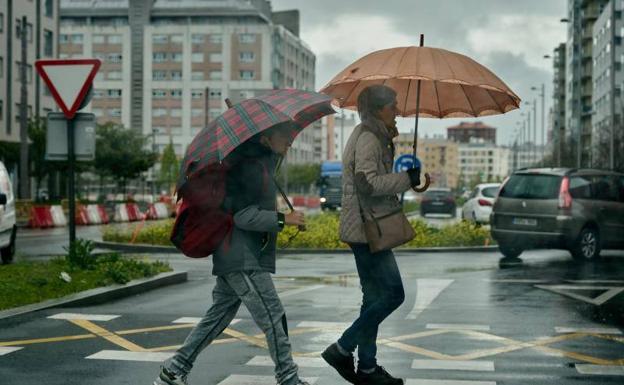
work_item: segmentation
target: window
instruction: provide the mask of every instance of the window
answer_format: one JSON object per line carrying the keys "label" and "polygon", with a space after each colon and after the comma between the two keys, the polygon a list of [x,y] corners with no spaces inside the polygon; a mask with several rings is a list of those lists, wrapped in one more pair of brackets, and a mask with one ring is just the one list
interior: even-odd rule
{"label": "window", "polygon": [[158,89],[154,89],[156,90],[152,90],[152,98],[155,99],[162,99],[166,98],[167,94],[167,92],[166,90]]}
{"label": "window", "polygon": [[575,176],[570,179],[569,192],[573,199],[591,199],[591,181],[586,177],[579,176]]}
{"label": "window", "polygon": [[45,0],[45,16],[51,18],[53,17],[54,1],[55,0]]}
{"label": "window", "polygon": [[152,79],[155,80],[165,80],[166,78],[166,72],[164,71],[152,71]]}
{"label": "window", "polygon": [[183,57],[182,53],[172,53],[171,56],[171,60],[174,62],[182,62],[183,58]]}
{"label": "window", "polygon": [[216,118],[218,117],[223,113],[220,110],[216,109],[210,109],[209,114],[209,116],[211,120]]}
{"label": "window", "polygon": [[181,109],[179,108],[172,108],[170,111],[170,116],[173,117],[181,117]]}
{"label": "window", "polygon": [[191,116],[194,117],[201,117],[203,114],[203,109],[199,108],[193,108],[191,111]]}
{"label": "window", "polygon": [[256,35],[254,34],[240,34],[239,37],[239,43],[248,44],[255,43],[256,39]]}
{"label": "window", "polygon": [[196,99],[202,99],[204,94],[202,90],[199,90],[195,89],[191,91],[191,95],[192,99],[198,100]]}
{"label": "window", "polygon": [[155,44],[167,44],[168,42],[168,37],[167,35],[163,35],[157,34],[159,35],[153,35],[152,38],[152,43]]}
{"label": "window", "polygon": [[0,33],[4,32],[4,14],[0,12]]}
{"label": "window", "polygon": [[209,99],[214,100],[221,100],[222,94],[221,90],[215,89],[210,89],[209,92]]}
{"label": "window", "polygon": [[254,52],[240,52],[239,55],[239,59],[241,62],[245,62],[249,63],[254,61],[255,60],[255,56]]}
{"label": "window", "polygon": [[191,80],[204,80],[204,72],[202,71],[193,71],[191,75]]}
{"label": "window", "polygon": [[54,34],[46,29],[44,29],[43,32],[43,54],[46,56],[54,56]]}
{"label": "window", "polygon": [[110,71],[109,73],[108,71],[107,79],[110,80],[121,80],[122,78],[122,73],[119,71]]}
{"label": "window", "polygon": [[122,54],[120,53],[114,53],[112,54],[108,54],[107,57],[107,61],[110,63],[121,63],[122,61]]}
{"label": "window", "polygon": [[154,108],[156,109],[152,109],[152,117],[163,117],[167,115],[167,110],[163,108]]}
{"label": "window", "polygon": [[223,72],[214,70],[215,71],[210,71],[209,78],[212,80],[222,80],[222,73]]}
{"label": "window", "polygon": [[192,34],[191,39],[192,43],[195,44],[203,44],[204,42],[204,35],[202,34]]}
{"label": "window", "polygon": [[152,53],[152,58],[153,62],[157,63],[161,63],[166,61],[167,57],[167,54],[163,52],[156,52]]}
{"label": "window", "polygon": [[608,201],[616,201],[618,197],[618,193],[616,189],[614,178],[604,175],[599,176],[595,176],[591,178],[591,186],[592,198],[597,200]]}
{"label": "window", "polygon": [[105,35],[99,34],[95,34],[92,39],[94,44],[104,44],[105,42]]}
{"label": "window", "polygon": [[[26,66],[26,73],[27,83],[32,83],[32,79],[33,75],[32,70],[32,65],[28,64]],[[15,66],[16,70],[14,71],[16,74],[16,81],[20,82],[21,72],[21,62],[15,62],[16,68]]]}
{"label": "window", "polygon": [[111,98],[120,98],[122,93],[121,89],[109,89],[107,93],[108,97]]}
{"label": "window", "polygon": [[71,40],[72,44],[83,44],[83,35],[81,34],[72,34],[71,36]]}
{"label": "window", "polygon": [[121,44],[122,42],[122,36],[118,34],[113,34],[108,36],[108,43],[111,44]]}
{"label": "window", "polygon": [[3,77],[4,72],[2,71],[4,71],[3,62],[3,57],[0,56],[0,79],[4,78]]}
{"label": "window", "polygon": [[182,72],[180,71],[171,71],[171,79],[174,80],[182,80]]}
{"label": "window", "polygon": [[173,89],[172,91],[171,89],[171,94],[172,98],[177,99],[181,99],[182,97],[182,90],[180,89]]}
{"label": "window", "polygon": [[[618,201],[624,203],[624,177],[618,177],[616,181],[616,185],[618,193]],[[1,118],[2,106],[0,102],[0,120]]]}
{"label": "window", "polygon": [[121,117],[121,109],[119,108],[114,108],[109,110],[109,116],[114,117]]}
{"label": "window", "polygon": [[204,60],[204,54],[202,53],[193,53],[192,56],[192,62],[195,63],[202,63]]}
{"label": "window", "polygon": [[221,63],[223,59],[221,53],[211,53],[210,56],[210,62],[213,63]]}
{"label": "window", "polygon": [[253,80],[255,76],[254,71],[246,70],[241,70],[240,73],[240,78],[243,80]]}
{"label": "window", "polygon": [[177,34],[175,35],[171,35],[170,38],[170,42],[176,44],[182,44],[184,40],[184,36],[181,34]]}
{"label": "window", "polygon": [[210,43],[215,44],[221,44],[222,42],[222,35],[220,34],[211,34],[209,38]]}

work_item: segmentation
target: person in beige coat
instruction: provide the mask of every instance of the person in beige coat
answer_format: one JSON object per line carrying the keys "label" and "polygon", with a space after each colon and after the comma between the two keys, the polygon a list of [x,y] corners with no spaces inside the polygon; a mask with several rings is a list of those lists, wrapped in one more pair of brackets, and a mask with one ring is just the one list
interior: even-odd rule
{"label": "person in beige coat", "polygon": [[[396,127],[397,104],[395,91],[385,86],[378,85],[365,88],[358,97],[358,110],[362,123],[356,127],[348,141],[343,154],[343,186],[342,209],[340,221],[340,237],[353,251],[363,293],[363,301],[359,318],[348,328],[337,342],[331,345],[321,355],[347,381],[361,385],[403,385],[403,380],[392,376],[376,362],[376,342],[379,324],[403,303],[405,295],[399,270],[392,249],[371,254],[363,228],[360,203],[380,215],[396,211],[401,205],[397,195],[420,185],[420,169],[414,169],[400,173],[393,173],[394,151],[393,138],[399,134]],[[358,370],[355,369],[353,353],[358,347]]]}

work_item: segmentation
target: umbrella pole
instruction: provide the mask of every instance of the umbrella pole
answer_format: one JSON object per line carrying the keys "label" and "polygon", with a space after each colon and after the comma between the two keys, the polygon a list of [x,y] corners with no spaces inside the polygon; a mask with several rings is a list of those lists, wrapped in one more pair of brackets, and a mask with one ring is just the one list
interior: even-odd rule
{"label": "umbrella pole", "polygon": [[[421,81],[420,78],[417,82],[416,107],[415,122],[414,136],[413,151],[413,156],[415,160],[417,156],[418,127],[419,119],[420,100],[421,90]],[[425,182],[424,186],[415,188],[413,189],[418,192],[423,192],[427,190],[429,186],[430,182],[430,177],[428,173],[425,173]],[[420,47],[424,47],[424,34],[420,34]]]}

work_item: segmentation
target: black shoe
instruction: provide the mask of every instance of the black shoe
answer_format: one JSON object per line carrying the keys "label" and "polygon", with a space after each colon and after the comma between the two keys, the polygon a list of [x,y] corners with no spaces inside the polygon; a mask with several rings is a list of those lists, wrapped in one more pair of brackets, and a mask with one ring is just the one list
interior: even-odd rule
{"label": "black shoe", "polygon": [[362,372],[359,370],[357,371],[358,385],[403,385],[405,380],[393,377],[381,366],[376,366],[375,371],[369,374]]}
{"label": "black shoe", "polygon": [[355,384],[358,379],[355,372],[354,357],[351,353],[347,356],[344,355],[339,351],[336,343],[331,345],[321,354],[323,359],[331,366],[346,380],[351,383]]}

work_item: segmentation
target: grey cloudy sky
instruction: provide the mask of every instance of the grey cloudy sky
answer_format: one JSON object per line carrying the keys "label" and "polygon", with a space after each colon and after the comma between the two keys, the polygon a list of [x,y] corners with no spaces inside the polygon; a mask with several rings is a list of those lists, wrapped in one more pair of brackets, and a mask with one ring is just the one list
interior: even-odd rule
{"label": "grey cloudy sky", "polygon": [[[301,36],[311,47],[317,56],[316,79],[317,88],[323,87],[335,74],[364,54],[380,49],[408,45],[417,45],[420,32],[425,34],[425,45],[443,48],[467,55],[492,70],[525,101],[532,101],[538,94],[530,88],[546,83],[546,112],[551,105],[552,83],[552,60],[543,58],[543,54],[552,54],[552,50],[566,39],[566,25],[558,21],[566,15],[567,0],[378,0],[272,0],[273,10],[299,9],[301,13]],[[498,128],[498,143],[505,144],[512,140],[516,122],[521,120],[520,111],[516,110],[505,115],[477,119]],[[445,134],[445,127],[458,123],[459,119],[421,119],[418,130],[424,134]],[[402,131],[409,130],[413,125],[413,119],[402,119],[399,124]],[[538,99],[538,128],[541,129],[541,99]],[[529,106],[522,106],[521,110],[527,110]]]}

